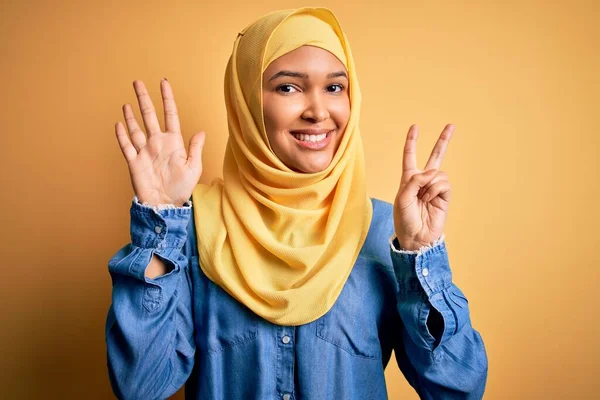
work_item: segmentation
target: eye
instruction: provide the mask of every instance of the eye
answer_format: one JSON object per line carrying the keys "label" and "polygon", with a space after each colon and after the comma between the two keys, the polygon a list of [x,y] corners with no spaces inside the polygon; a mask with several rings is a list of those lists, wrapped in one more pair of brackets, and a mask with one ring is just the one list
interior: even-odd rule
{"label": "eye", "polygon": [[276,91],[286,94],[293,93],[294,91],[298,91],[292,85],[288,84],[282,84],[276,88]]}
{"label": "eye", "polygon": [[[331,84],[333,85],[329,85],[328,88],[327,88],[330,93],[338,93],[343,91],[344,90],[344,86],[340,84]],[[334,90],[329,90],[332,89]],[[340,90],[335,90],[338,89]]]}

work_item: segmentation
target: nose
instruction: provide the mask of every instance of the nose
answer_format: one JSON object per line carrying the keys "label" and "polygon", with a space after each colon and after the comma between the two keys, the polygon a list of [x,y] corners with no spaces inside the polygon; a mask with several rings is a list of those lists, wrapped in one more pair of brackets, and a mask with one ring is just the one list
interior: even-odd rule
{"label": "nose", "polygon": [[314,93],[307,97],[307,103],[305,108],[302,114],[302,118],[309,121],[313,123],[317,123],[325,120],[329,118],[330,116],[326,101],[323,99],[319,93]]}

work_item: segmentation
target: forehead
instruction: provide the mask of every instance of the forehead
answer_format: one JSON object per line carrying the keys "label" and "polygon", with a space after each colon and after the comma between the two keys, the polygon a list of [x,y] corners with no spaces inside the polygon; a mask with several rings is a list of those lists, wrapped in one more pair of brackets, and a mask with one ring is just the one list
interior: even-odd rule
{"label": "forehead", "polygon": [[271,72],[275,73],[279,70],[284,69],[302,69],[307,70],[311,69],[316,70],[328,70],[332,69],[345,71],[346,69],[344,65],[337,57],[327,50],[315,46],[305,45],[291,51],[276,59],[267,67],[264,74],[266,75]]}

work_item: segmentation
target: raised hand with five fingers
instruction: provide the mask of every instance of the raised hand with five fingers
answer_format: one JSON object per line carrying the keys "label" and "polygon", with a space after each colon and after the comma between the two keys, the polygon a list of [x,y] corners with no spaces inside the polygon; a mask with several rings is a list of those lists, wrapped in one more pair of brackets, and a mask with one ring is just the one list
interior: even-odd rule
{"label": "raised hand with five fingers", "polygon": [[146,202],[151,205],[166,204],[183,205],[190,197],[202,174],[202,150],[205,140],[205,132],[199,132],[192,136],[189,145],[189,156],[186,150],[180,130],[179,119],[171,85],[165,78],[161,82],[161,90],[165,119],[165,131],[163,132],[158,121],[153,104],[143,82],[137,80],[133,83],[146,131],[146,135],[141,129],[135,117],[131,104],[124,104],[123,111],[129,135],[120,121],[115,124],[116,136],[123,154],[127,162],[134,191],[140,202]]}
{"label": "raised hand with five fingers", "polygon": [[394,220],[395,232],[401,248],[405,250],[416,250],[439,239],[443,232],[448,210],[451,189],[447,174],[439,170],[442,161],[448,144],[454,129],[454,125],[448,124],[442,132],[423,171],[417,168],[416,151],[416,142],[418,134],[418,129],[416,125],[412,125],[408,132],[405,144],[403,158],[403,167],[400,187],[394,202]]}

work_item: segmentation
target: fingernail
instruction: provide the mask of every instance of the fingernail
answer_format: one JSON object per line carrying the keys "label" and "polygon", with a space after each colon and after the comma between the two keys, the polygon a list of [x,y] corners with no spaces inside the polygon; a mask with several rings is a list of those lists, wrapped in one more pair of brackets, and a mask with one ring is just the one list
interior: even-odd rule
{"label": "fingernail", "polygon": [[168,81],[166,77],[163,77],[163,80]]}

